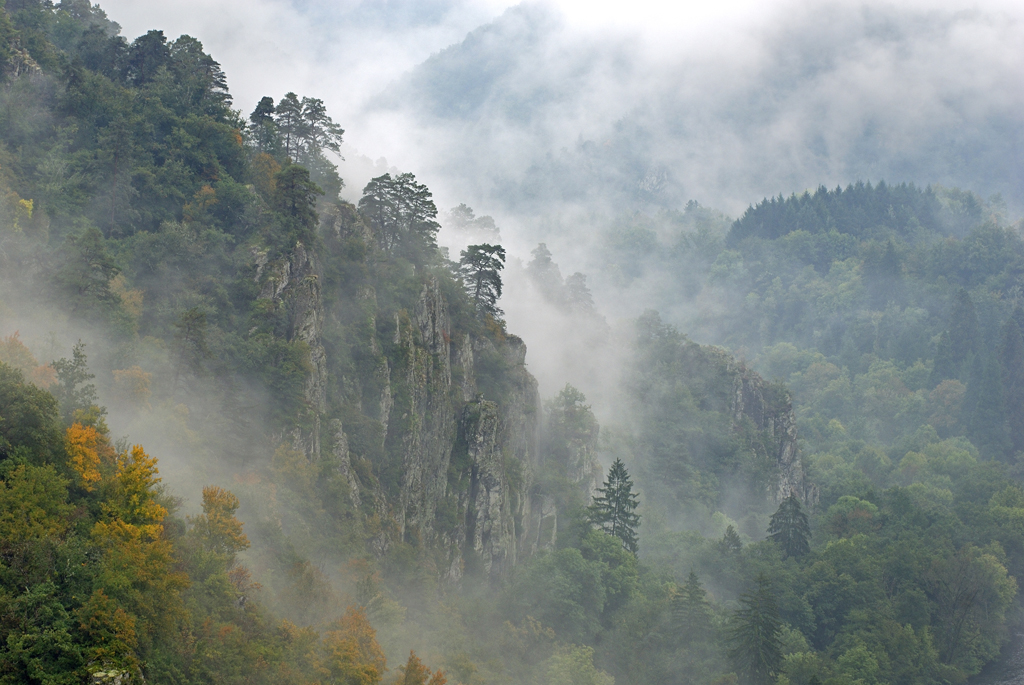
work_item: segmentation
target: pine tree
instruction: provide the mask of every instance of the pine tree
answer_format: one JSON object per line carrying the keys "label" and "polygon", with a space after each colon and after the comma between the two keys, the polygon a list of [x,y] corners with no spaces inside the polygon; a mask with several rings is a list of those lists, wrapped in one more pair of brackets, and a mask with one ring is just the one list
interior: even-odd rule
{"label": "pine tree", "polygon": [[771,582],[764,573],[757,577],[757,588],[752,592],[745,593],[739,597],[740,607],[733,617],[733,624],[728,634],[731,645],[729,656],[746,682],[752,685],[765,685],[773,683],[782,661],[780,633],[782,625],[776,600],[771,588]]}
{"label": "pine tree", "polygon": [[540,243],[531,253],[534,257],[527,266],[527,272],[531,279],[545,297],[550,301],[561,304],[563,285],[563,279],[558,266],[552,260],[552,254],[544,243]]}
{"label": "pine tree", "polygon": [[706,596],[706,592],[695,572],[691,570],[684,586],[678,590],[672,599],[671,606],[672,622],[680,641],[684,646],[701,639],[709,637],[711,626],[711,609]]}
{"label": "pine tree", "polygon": [[1010,448],[1010,440],[1007,430],[1006,411],[1004,400],[1003,380],[999,362],[991,355],[983,361],[979,354],[974,360],[964,403],[964,410],[969,412],[967,416],[967,436],[986,458],[1004,459]]}
{"label": "pine tree", "polygon": [[723,554],[728,555],[733,555],[737,554],[741,551],[743,546],[742,541],[732,524],[728,525],[723,537],[719,542],[719,546]]}
{"label": "pine tree", "polygon": [[286,157],[292,160],[296,159],[300,143],[304,136],[305,124],[301,103],[297,95],[293,92],[288,92],[277,105],[275,122],[281,135]]}
{"label": "pine tree", "polygon": [[249,131],[258,153],[272,153],[276,152],[277,132],[276,126],[273,116],[276,110],[273,98],[264,96],[249,117],[250,124]]}
{"label": "pine tree", "polygon": [[303,137],[303,147],[307,156],[314,157],[320,157],[326,149],[340,155],[340,146],[343,141],[344,130],[328,116],[326,107],[321,99],[303,97],[301,103],[301,115],[304,125],[302,129]]}
{"label": "pine tree", "polygon": [[595,307],[592,295],[590,290],[586,284],[586,275],[577,271],[565,279],[565,286],[566,304],[569,310],[574,313],[591,314],[595,313]]}
{"label": "pine tree", "polygon": [[638,497],[632,490],[632,482],[621,459],[617,458],[610,468],[607,479],[603,487],[598,489],[598,495],[593,498],[593,502],[588,511],[588,517],[591,523],[598,526],[611,535],[620,539],[624,548],[636,555],[638,548],[638,536],[637,529],[640,523],[640,516],[634,512],[639,504]]}
{"label": "pine tree", "polygon": [[413,174],[404,173],[394,177],[388,174],[373,178],[363,190],[363,195],[358,204],[359,210],[369,221],[375,230],[381,247],[387,254],[401,253],[414,260],[423,258],[426,251],[436,247],[436,235],[440,226],[436,220],[437,210],[430,191],[425,185],[417,183]]}
{"label": "pine tree", "polygon": [[950,354],[958,376],[962,378],[964,374],[969,368],[970,358],[978,352],[978,321],[976,311],[972,301],[966,289],[961,288],[955,295],[949,323]]}
{"label": "pine tree", "polygon": [[770,539],[779,544],[786,556],[793,557],[800,556],[809,552],[809,541],[811,534],[807,516],[802,510],[801,504],[795,493],[791,493],[780,505],[776,513],[772,515],[767,532]]}
{"label": "pine tree", "polygon": [[274,205],[289,228],[303,236],[308,240],[312,239],[311,231],[315,228],[318,218],[316,207],[317,196],[323,194],[323,190],[311,181],[309,170],[296,164],[291,164],[282,168],[275,176]]}
{"label": "pine tree", "polygon": [[502,293],[502,282],[500,273],[504,266],[506,254],[504,248],[499,245],[481,244],[468,246],[461,254],[459,270],[466,292],[472,300],[478,315],[482,318],[490,316],[496,320],[501,316],[502,312],[496,304]]}
{"label": "pine tree", "polygon": [[999,354],[1004,396],[1004,409],[1006,413],[1010,444],[1013,455],[1024,451],[1024,342],[1019,325],[1012,315],[1004,324]]}
{"label": "pine tree", "polygon": [[106,411],[98,406],[98,397],[95,385],[89,382],[96,377],[88,370],[84,344],[80,339],[73,348],[71,361],[65,358],[53,362],[52,366],[56,369],[57,382],[51,392],[58,401],[63,422],[68,425],[77,420],[81,420],[80,414],[94,412],[101,420]]}

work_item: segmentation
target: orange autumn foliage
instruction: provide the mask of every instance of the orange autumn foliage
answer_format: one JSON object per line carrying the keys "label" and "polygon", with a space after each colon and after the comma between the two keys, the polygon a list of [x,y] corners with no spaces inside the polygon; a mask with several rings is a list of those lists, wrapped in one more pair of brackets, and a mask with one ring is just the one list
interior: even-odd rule
{"label": "orange autumn foliage", "polygon": [[88,637],[91,644],[88,653],[90,661],[111,662],[134,669],[139,665],[135,653],[139,643],[136,631],[136,620],[107,595],[103,589],[99,588],[94,591],[88,600],[75,612],[82,630]]}
{"label": "orange autumn foliage", "polygon": [[0,339],[0,361],[20,370],[28,381],[41,388],[45,389],[56,383],[56,371],[51,365],[40,365],[28,348],[19,338],[19,332],[16,331],[13,335]]}
{"label": "orange autumn foliage", "polygon": [[350,606],[342,617],[324,633],[322,643],[322,652],[317,669],[321,675],[330,678],[332,682],[343,682],[350,685],[376,685],[381,682],[386,668],[386,661],[383,651],[376,640],[376,633],[362,608]]}
{"label": "orange autumn foliage", "polygon": [[423,664],[421,660],[416,656],[414,651],[410,651],[410,656],[405,666],[398,667],[401,675],[394,685],[446,685],[447,681],[445,674],[441,670],[431,673],[430,668]]}
{"label": "orange autumn foliage", "polygon": [[250,543],[243,531],[243,524],[234,516],[240,504],[238,499],[231,491],[215,486],[203,487],[203,514],[190,519],[195,533],[207,549],[218,553],[230,555],[249,547]]}
{"label": "orange autumn foliage", "polygon": [[146,453],[141,445],[134,445],[127,451],[117,454],[115,458],[116,471],[112,504],[107,505],[108,512],[129,523],[144,526],[158,526],[169,512],[155,500],[155,488],[161,479],[158,477],[157,460]]}
{"label": "orange autumn foliage", "polygon": [[92,426],[86,426],[79,423],[75,423],[65,431],[65,446],[69,459],[70,465],[78,476],[81,484],[87,491],[93,491],[100,482],[103,476],[102,472],[105,465],[112,466],[114,461],[115,453],[106,436]]}
{"label": "orange autumn foliage", "polygon": [[91,533],[92,542],[100,551],[102,561],[96,577],[96,585],[105,589],[118,604],[138,620],[137,632],[141,638],[149,638],[159,633],[168,634],[184,613],[179,592],[190,584],[186,573],[174,570],[175,563],[172,543],[163,536],[163,526],[158,524],[134,525],[118,518],[108,522],[96,522]]}
{"label": "orange autumn foliage", "polygon": [[257,191],[267,197],[271,196],[274,192],[276,188],[276,183],[275,176],[281,169],[281,165],[270,155],[265,153],[261,153],[254,156],[251,163],[252,176],[254,185]]}
{"label": "orange autumn foliage", "polygon": [[145,372],[138,365],[125,369],[112,371],[117,392],[121,401],[132,405],[137,409],[149,409],[149,399],[152,393],[150,389],[152,374]]}

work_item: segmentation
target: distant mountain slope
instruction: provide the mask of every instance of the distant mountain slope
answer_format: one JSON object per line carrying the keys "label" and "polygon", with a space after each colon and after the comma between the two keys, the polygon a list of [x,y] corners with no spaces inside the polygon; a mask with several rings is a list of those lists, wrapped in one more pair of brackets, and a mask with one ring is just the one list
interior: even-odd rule
{"label": "distant mountain slope", "polygon": [[736,212],[752,198],[859,178],[874,181],[935,183],[972,189],[984,196],[1002,192],[1013,211],[1020,212],[1024,175],[1019,159],[1024,138],[1024,87],[1017,76],[1024,65],[1024,25],[1015,18],[977,11],[958,13],[867,6],[819,8],[780,16],[737,39],[689,45],[676,53],[649,60],[635,41],[577,33],[548,10],[528,5],[516,7],[425,62],[389,88],[369,107],[368,118],[388,110],[404,117],[420,144],[442,152],[433,171],[469,202],[535,215],[565,203],[631,208],[680,207],[688,198]]}

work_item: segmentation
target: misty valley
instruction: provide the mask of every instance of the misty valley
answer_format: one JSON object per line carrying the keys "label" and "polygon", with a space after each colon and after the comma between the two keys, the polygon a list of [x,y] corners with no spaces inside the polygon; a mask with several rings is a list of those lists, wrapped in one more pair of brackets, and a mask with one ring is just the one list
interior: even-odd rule
{"label": "misty valley", "polygon": [[[1024,199],[933,182],[857,178],[759,199],[737,216],[673,193],[653,200],[667,175],[642,167],[631,181],[597,168],[615,164],[620,143],[563,150],[521,183],[494,180],[505,199],[487,208],[477,195],[446,209],[417,171],[382,165],[357,188],[342,173],[345,132],[318,97],[290,92],[236,104],[223,69],[198,39],[154,29],[131,40],[90,0],[0,0],[0,685],[258,684],[277,685],[907,685],[1019,682],[1024,622],[1024,310]],[[413,99],[416,73],[455,89],[446,62],[489,42],[483,29],[385,91],[389,103]],[[587,205],[598,192],[615,201]]]}

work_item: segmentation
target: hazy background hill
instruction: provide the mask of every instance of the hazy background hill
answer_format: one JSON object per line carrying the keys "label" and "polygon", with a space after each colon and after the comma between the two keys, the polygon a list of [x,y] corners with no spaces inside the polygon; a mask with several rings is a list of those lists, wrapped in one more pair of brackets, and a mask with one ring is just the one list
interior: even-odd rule
{"label": "hazy background hill", "polygon": [[581,31],[549,6],[524,4],[513,8],[413,69],[368,103],[365,114],[394,131],[396,118],[402,122],[400,137],[437,152],[428,172],[465,200],[513,214],[534,216],[571,206],[623,211],[679,208],[690,199],[736,214],[761,197],[859,179],[963,186],[985,197],[1001,192],[1014,212],[1021,211],[1024,174],[1020,161],[1024,132],[1024,91],[1017,77],[1024,63],[1021,21],[1002,12],[906,9],[878,4],[777,6],[768,19],[750,27],[706,37],[681,34],[677,45],[651,45],[637,35]]}

